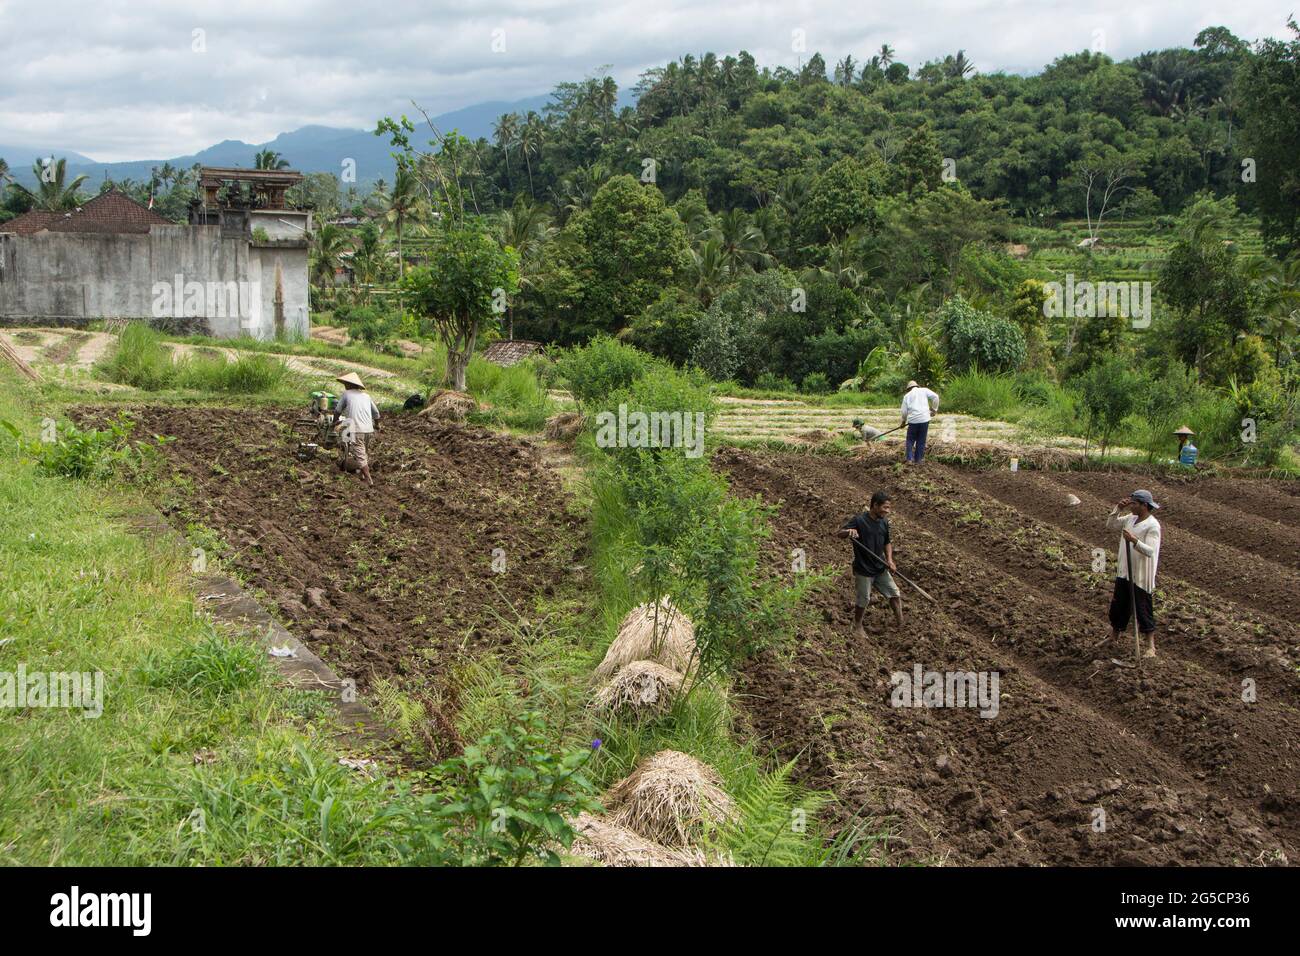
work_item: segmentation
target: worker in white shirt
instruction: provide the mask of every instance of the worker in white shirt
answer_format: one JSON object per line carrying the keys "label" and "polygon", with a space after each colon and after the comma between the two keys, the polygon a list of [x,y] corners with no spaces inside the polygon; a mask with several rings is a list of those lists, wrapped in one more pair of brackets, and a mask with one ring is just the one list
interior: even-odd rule
{"label": "worker in white shirt", "polygon": [[349,459],[353,460],[363,480],[370,486],[374,485],[370,471],[370,452],[374,432],[379,426],[380,412],[356,372],[350,372],[337,378],[346,388],[336,405],[332,424],[337,427],[341,417],[344,421],[340,445],[340,467],[345,467]]}
{"label": "worker in white shirt", "polygon": [[[1149,645],[1143,656],[1155,658],[1155,623],[1152,603],[1161,538],[1161,526],[1152,513],[1160,507],[1147,490],[1138,490],[1116,504],[1107,519],[1107,530],[1121,532],[1118,553],[1118,570],[1109,612],[1113,640],[1128,628],[1132,613],[1136,613],[1139,632],[1147,636]],[[1123,508],[1131,509],[1129,514],[1120,514]]]}
{"label": "worker in white shirt", "polygon": [[913,380],[907,383],[901,407],[901,424],[907,426],[905,448],[906,462],[919,465],[923,459],[930,420],[939,407],[939,396],[928,388],[919,386],[917,382]]}

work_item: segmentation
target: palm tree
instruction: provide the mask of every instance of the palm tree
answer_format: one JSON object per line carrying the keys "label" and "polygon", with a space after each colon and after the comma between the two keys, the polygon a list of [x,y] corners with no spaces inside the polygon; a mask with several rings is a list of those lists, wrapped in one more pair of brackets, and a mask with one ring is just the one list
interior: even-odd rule
{"label": "palm tree", "polygon": [[519,143],[520,149],[524,156],[529,177],[530,195],[535,199],[535,193],[531,168],[531,157],[539,153],[545,139],[545,126],[540,116],[534,111],[530,111],[525,119],[519,135]]}
{"label": "palm tree", "polygon": [[404,276],[404,261],[402,249],[403,229],[406,221],[415,211],[419,202],[419,184],[415,175],[410,169],[397,169],[391,192],[386,196],[385,220],[395,226],[396,233],[399,268],[399,276]]}
{"label": "palm tree", "polygon": [[846,55],[837,65],[835,69],[835,77],[839,85],[846,87],[851,86],[855,78],[856,63],[851,55]]}
{"label": "palm tree", "polygon": [[328,223],[319,229],[314,238],[314,255],[312,265],[312,280],[322,286],[333,286],[336,272],[340,265],[342,254],[349,251],[348,237],[345,231],[339,226]]}
{"label": "palm tree", "polygon": [[955,57],[951,56],[946,57],[943,66],[944,73],[948,78],[959,79],[964,78],[974,70],[974,64],[965,57],[964,50],[959,50]]}
{"label": "palm tree", "polygon": [[83,175],[78,176],[70,183],[66,183],[66,158],[56,160],[52,156],[49,161],[38,161],[33,164],[33,172],[37,182],[37,187],[35,191],[13,181],[8,188],[28,200],[32,208],[48,211],[64,211],[76,208],[79,204],[78,189],[87,177]]}
{"label": "palm tree", "polygon": [[567,178],[561,182],[559,192],[555,195],[564,219],[573,213],[582,211],[590,206],[596,193],[609,175],[608,168],[599,161],[586,166],[579,167]]}
{"label": "palm tree", "polygon": [[265,149],[256,153],[254,169],[261,170],[280,170],[289,168],[290,163],[277,152],[269,149]]}
{"label": "palm tree", "polygon": [[10,180],[9,167],[6,161],[2,158],[0,158],[0,187]]}
{"label": "palm tree", "polygon": [[710,238],[692,250],[691,274],[694,281],[694,290],[703,306],[707,308],[711,303],[717,292],[726,282],[729,272],[720,241],[715,238]]}
{"label": "palm tree", "polygon": [[888,43],[882,44],[878,54],[879,60],[879,64],[882,70],[887,68],[895,59],[895,51]]}
{"label": "palm tree", "polygon": [[358,240],[351,256],[354,276],[364,299],[368,303],[370,296],[370,287],[378,280],[383,268],[383,247],[378,231],[373,225],[367,224],[361,228]]}
{"label": "palm tree", "polygon": [[1256,288],[1261,312],[1261,337],[1272,342],[1275,363],[1281,366],[1284,350],[1290,351],[1290,342],[1300,330],[1300,254],[1296,254],[1283,262],[1264,256],[1255,257],[1246,264],[1246,274]]}
{"label": "palm tree", "polygon": [[509,149],[516,144],[521,119],[517,113],[508,113],[502,115],[494,125],[494,137],[496,145],[502,151],[506,168],[508,190],[513,193],[513,186],[510,174],[509,159]]}
{"label": "palm tree", "polygon": [[[542,204],[531,202],[521,195],[515,201],[511,208],[502,213],[497,223],[497,240],[503,248],[513,248],[519,255],[518,283],[521,291],[534,287],[540,277],[539,265],[542,251],[558,232]],[[513,340],[513,314],[514,304],[512,299],[507,302],[507,321],[509,338]]]}
{"label": "palm tree", "polygon": [[725,265],[729,273],[734,274],[768,264],[772,257],[767,251],[766,239],[761,231],[751,223],[743,209],[733,208],[719,217],[717,228],[713,236],[718,240]]}
{"label": "palm tree", "polygon": [[618,90],[616,81],[611,77],[605,76],[595,91],[593,97],[593,103],[602,121],[603,127],[607,129],[614,117],[614,111],[617,105]]}

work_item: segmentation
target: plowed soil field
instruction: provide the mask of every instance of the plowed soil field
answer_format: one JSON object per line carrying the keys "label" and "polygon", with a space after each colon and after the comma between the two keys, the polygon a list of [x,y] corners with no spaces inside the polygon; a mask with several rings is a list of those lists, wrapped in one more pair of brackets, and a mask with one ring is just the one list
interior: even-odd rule
{"label": "plowed soil field", "polygon": [[[374,489],[338,469],[334,456],[322,453],[306,463],[294,459],[294,443],[284,429],[294,413],[283,412],[280,420],[244,409],[146,407],[132,409],[139,435],[166,435],[164,508],[178,528],[197,523],[211,530],[226,545],[225,557],[245,582],[264,592],[296,634],[345,678],[353,678],[364,692],[378,676],[415,689],[430,689],[457,654],[495,650],[510,660],[510,627],[584,569],[584,518],[573,512],[558,479],[528,444],[481,429],[444,424],[419,416],[387,416],[373,461]],[[82,420],[104,418],[107,413],[83,409]]]}
{"label": "plowed soil field", "polygon": [[[890,861],[1014,864],[1287,864],[1300,859],[1300,527],[1294,492],[1287,484],[1220,479],[1171,485],[1131,475],[958,470],[931,463],[910,471],[893,460],[723,450],[714,459],[739,494],[760,496],[778,509],[767,557],[773,573],[790,574],[792,549],[804,548],[809,568],[834,570],[834,587],[821,595],[811,624],[802,625],[792,658],[772,653],[749,664],[739,687],[750,723],[772,747],[797,761],[800,782],[836,793],[834,812],[843,825],[857,819],[892,835],[877,852]],[[1150,488],[1165,506],[1156,605],[1160,657],[1128,670],[1109,662],[1133,656],[1132,637],[1110,643],[1107,614],[1119,537],[1104,530],[1106,512],[1138,486]],[[851,545],[833,533],[879,487],[893,494],[895,562],[936,599],[932,605],[903,585],[906,621],[900,632],[883,602],[868,609],[866,641],[852,639]],[[1001,705],[991,718],[970,707],[894,707],[892,674],[911,673],[918,663],[924,670],[998,673]],[[1094,571],[1095,548],[1104,556],[1104,570]]]}

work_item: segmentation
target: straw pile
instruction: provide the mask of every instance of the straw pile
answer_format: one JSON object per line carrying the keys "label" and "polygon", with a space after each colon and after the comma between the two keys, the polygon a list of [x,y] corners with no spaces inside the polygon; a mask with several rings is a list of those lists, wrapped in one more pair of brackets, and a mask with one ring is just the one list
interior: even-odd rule
{"label": "straw pile", "polygon": [[710,865],[701,851],[690,849],[671,849],[647,840],[631,830],[611,823],[605,818],[584,813],[571,822],[576,834],[570,851],[575,855],[595,860],[604,865],[618,867],[694,867]]}
{"label": "straw pile", "polygon": [[609,711],[631,710],[646,715],[660,715],[668,711],[681,689],[684,679],[682,673],[649,660],[637,660],[626,664],[619,669],[613,679],[597,692],[594,702],[598,709]]}
{"label": "straw pile", "polygon": [[720,780],[714,770],[687,754],[664,750],[645,760],[626,778],[613,786],[603,799],[611,811],[610,823],[630,830],[644,838],[671,848],[685,848],[691,846],[707,828],[713,828],[737,817],[733,801],[722,789]]}
{"label": "straw pile", "polygon": [[467,393],[444,389],[435,393],[424,410],[420,414],[441,420],[463,422],[469,412],[475,411],[478,407],[477,401]]}
{"label": "straw pile", "polygon": [[823,444],[832,440],[832,435],[824,429],[818,428],[808,430],[797,433],[794,437],[800,441],[815,445],[819,444]]}
{"label": "straw pile", "polygon": [[556,415],[547,420],[545,428],[545,436],[549,439],[564,442],[572,442],[581,432],[585,423],[584,415],[577,412],[564,412]]}
{"label": "straw pile", "polygon": [[623,665],[636,661],[653,661],[684,675],[693,666],[695,645],[693,624],[665,597],[652,604],[643,604],[632,610],[624,619],[615,638],[595,672],[598,678],[611,678]]}

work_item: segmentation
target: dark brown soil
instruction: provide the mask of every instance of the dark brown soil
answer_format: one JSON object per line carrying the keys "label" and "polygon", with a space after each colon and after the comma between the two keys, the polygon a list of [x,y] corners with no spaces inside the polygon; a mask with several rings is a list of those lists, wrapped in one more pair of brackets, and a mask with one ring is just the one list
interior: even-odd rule
{"label": "dark brown soil", "polygon": [[[338,469],[333,456],[322,454],[306,463],[294,459],[294,443],[284,428],[294,413],[282,412],[263,417],[246,409],[151,407],[132,410],[140,433],[173,436],[164,446],[167,469],[176,481],[164,487],[162,506],[176,525],[199,523],[213,530],[229,547],[228,559],[246,582],[266,593],[296,634],[344,677],[354,678],[363,691],[379,676],[413,688],[431,688],[451,660],[463,652],[497,650],[510,660],[509,627],[582,571],[586,538],[583,519],[570,511],[567,494],[529,445],[493,433],[412,416],[390,416],[384,421],[374,462],[374,489]],[[494,550],[503,549],[504,572],[493,571]]]}
{"label": "dark brown soil", "polygon": [[[1069,476],[958,471],[934,463],[910,472],[891,462],[723,450],[716,459],[740,494],[756,494],[779,507],[769,557],[774,571],[788,571],[792,547],[806,549],[809,567],[835,571],[835,589],[819,598],[816,620],[800,629],[792,662],[770,654],[747,667],[739,687],[751,723],[798,766],[801,782],[835,792],[839,819],[893,829],[887,858],[1011,864],[1276,864],[1295,860],[1300,849],[1300,630],[1294,623],[1295,594],[1284,583],[1293,572],[1263,557],[1273,550],[1220,550],[1206,556],[1198,536],[1169,520],[1157,599],[1161,658],[1129,671],[1108,663],[1111,656],[1132,657],[1132,639],[1103,644],[1116,543],[1104,529],[1105,503],[1130,493],[1133,476],[1100,477],[1095,496]],[[897,562],[937,599],[932,606],[908,591],[904,631],[892,629],[883,603],[869,609],[867,641],[850,638],[852,596],[848,544],[832,533],[879,486],[893,492]],[[891,707],[890,676],[920,664],[927,670],[998,671],[1002,704],[996,717],[983,720],[974,709]],[[1108,553],[1108,571],[1092,572],[1094,546]],[[1258,700],[1242,701],[1242,680],[1253,680]],[[1237,587],[1248,573],[1266,573],[1272,580]],[[1084,503],[1065,506],[1071,486]],[[1106,812],[1104,833],[1096,829],[1098,807]],[[1285,543],[1286,528],[1265,549]]]}

